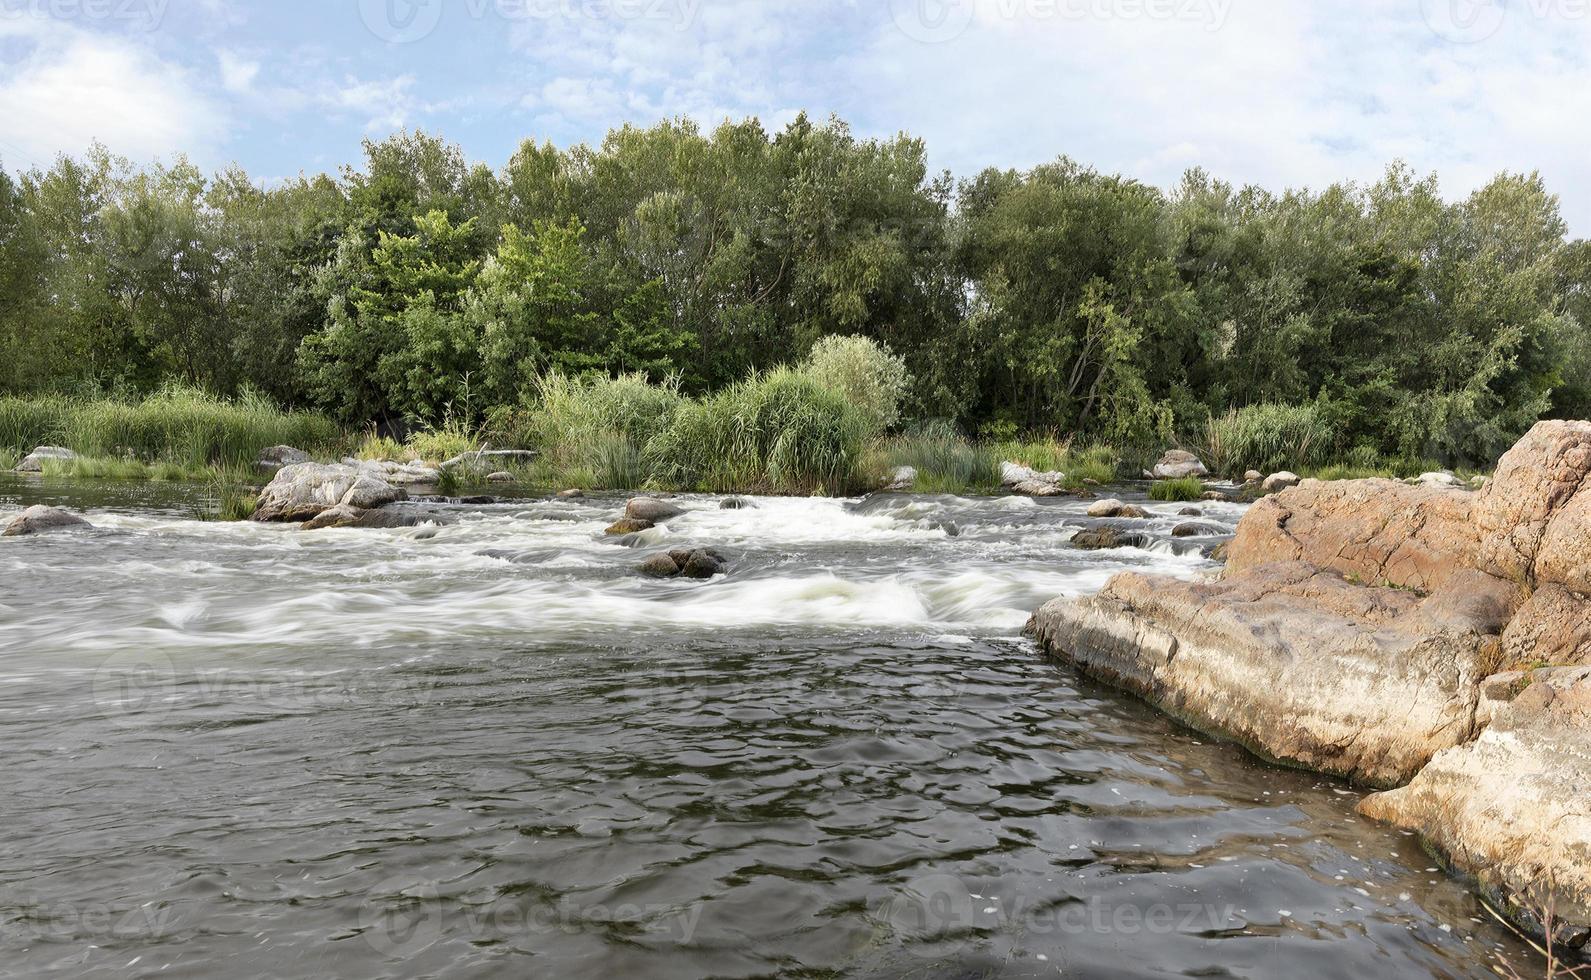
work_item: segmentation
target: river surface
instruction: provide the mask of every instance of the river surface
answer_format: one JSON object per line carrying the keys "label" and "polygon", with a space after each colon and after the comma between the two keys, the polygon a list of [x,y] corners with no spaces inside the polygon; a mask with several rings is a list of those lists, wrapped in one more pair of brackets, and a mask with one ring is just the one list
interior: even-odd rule
{"label": "river surface", "polygon": [[[1270,766],[1044,659],[1019,632],[1030,612],[1053,595],[1089,593],[1123,568],[1192,576],[1211,570],[1202,539],[1171,541],[1181,505],[1156,504],[1151,547],[1087,553],[1069,546],[1086,504],[1072,500],[880,496],[861,501],[765,499],[735,511],[703,496],[671,524],[616,544],[601,533],[623,508],[618,498],[441,507],[451,526],[322,532],[195,520],[192,489],[3,480],[0,511],[43,501],[81,508],[100,531],[0,540],[0,976],[295,977],[1249,977],[1492,976],[1502,958],[1532,976],[1529,956],[1413,839],[1355,816],[1359,792],[1339,782]],[[731,558],[730,574],[708,582],[650,581],[632,570],[652,550],[689,544],[717,546]],[[1204,503],[1205,517],[1231,528],[1239,506]]]}

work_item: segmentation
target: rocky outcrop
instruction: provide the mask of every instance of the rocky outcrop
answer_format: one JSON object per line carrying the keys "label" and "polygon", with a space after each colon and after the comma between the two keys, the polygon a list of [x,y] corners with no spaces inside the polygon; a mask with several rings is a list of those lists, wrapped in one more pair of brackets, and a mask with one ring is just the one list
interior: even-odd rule
{"label": "rocky outcrop", "polygon": [[259,496],[253,520],[265,522],[285,522],[310,521],[325,511],[341,505],[360,510],[372,510],[406,498],[406,491],[389,483],[379,475],[379,470],[348,464],[299,463],[287,466],[280,470]]}
{"label": "rocky outcrop", "polygon": [[1387,479],[1329,483],[1310,480],[1257,502],[1241,521],[1219,578],[1193,582],[1131,574],[1117,576],[1094,598],[1053,600],[1036,614],[1029,627],[1052,654],[1139,694],[1200,728],[1236,739],[1266,757],[1395,791],[1368,799],[1364,812],[1423,833],[1459,866],[1524,902],[1526,883],[1558,880],[1559,916],[1572,928],[1590,926],[1591,830],[1585,810],[1591,774],[1591,575],[1591,422],[1548,422],[1539,424],[1503,458],[1492,481],[1477,493],[1441,480],[1412,485]]}
{"label": "rocky outcrop", "polygon": [[10,537],[40,534],[54,531],[76,529],[92,529],[92,525],[86,520],[74,514],[54,507],[36,505],[26,509],[8,522],[0,536]]}
{"label": "rocky outcrop", "polygon": [[46,460],[68,461],[78,459],[77,453],[64,447],[46,446],[41,446],[36,448],[16,465],[14,471],[20,473],[42,473]]}
{"label": "rocky outcrop", "polygon": [[1192,453],[1182,450],[1171,450],[1164,454],[1152,468],[1144,473],[1146,478],[1157,480],[1177,480],[1192,477],[1202,478],[1209,475],[1209,471],[1201,461]]}
{"label": "rocky outcrop", "polygon": [[1591,936],[1591,666],[1500,677],[1492,686],[1497,699],[1489,725],[1472,741],[1440,753],[1406,787],[1366,798],[1359,809],[1368,816],[1421,834],[1461,867],[1475,872],[1483,886],[1539,925],[1544,910],[1551,908],[1555,921],[1555,939],[1570,946],[1583,946]]}

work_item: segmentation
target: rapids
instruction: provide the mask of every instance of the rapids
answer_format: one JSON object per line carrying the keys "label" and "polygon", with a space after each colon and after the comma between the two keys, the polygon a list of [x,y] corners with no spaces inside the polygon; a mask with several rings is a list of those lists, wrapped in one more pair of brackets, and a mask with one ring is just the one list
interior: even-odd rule
{"label": "rapids", "polygon": [[[455,524],[410,529],[321,531],[196,521],[190,506],[202,489],[0,481],[0,509],[44,501],[82,509],[99,531],[0,542],[0,732],[5,745],[4,845],[0,855],[0,975],[117,976],[1060,976],[1489,976],[1501,956],[1528,973],[1526,953],[1411,839],[1357,818],[1349,786],[1267,765],[1040,658],[1019,630],[1043,600],[1093,590],[1124,568],[1192,576],[1215,567],[1202,554],[1215,539],[1171,539],[1183,505],[1151,504],[1151,547],[1085,553],[1068,542],[1088,521],[1081,501],[879,495],[865,500],[761,499],[738,511],[692,496],[687,515],[621,543],[603,536],[622,499],[530,500],[440,508]],[[709,582],[651,581],[633,570],[652,550],[711,545],[730,557],[730,574]],[[1201,503],[1205,521],[1233,527],[1242,507]]]}

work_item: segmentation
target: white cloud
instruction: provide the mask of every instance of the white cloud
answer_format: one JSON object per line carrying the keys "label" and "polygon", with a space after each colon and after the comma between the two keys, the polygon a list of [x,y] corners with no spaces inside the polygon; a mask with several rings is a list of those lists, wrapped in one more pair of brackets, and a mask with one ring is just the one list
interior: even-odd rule
{"label": "white cloud", "polygon": [[393,78],[371,81],[348,76],[340,87],[333,89],[321,96],[320,100],[323,105],[365,117],[363,127],[367,133],[391,131],[405,127],[413,114],[423,108],[411,93],[416,80],[412,74]]}
{"label": "white cloud", "polygon": [[258,61],[247,59],[231,51],[223,49],[217,52],[223,87],[232,93],[245,94],[251,90],[254,82],[262,67]]}
{"label": "white cloud", "polygon": [[131,40],[92,32],[42,18],[24,17],[0,20],[0,38],[25,50],[25,54],[0,70],[0,150],[9,166],[48,165],[59,152],[81,152],[97,139],[116,152],[138,159],[184,152],[201,157],[221,144],[225,137],[225,116],[186,70],[165,60]]}

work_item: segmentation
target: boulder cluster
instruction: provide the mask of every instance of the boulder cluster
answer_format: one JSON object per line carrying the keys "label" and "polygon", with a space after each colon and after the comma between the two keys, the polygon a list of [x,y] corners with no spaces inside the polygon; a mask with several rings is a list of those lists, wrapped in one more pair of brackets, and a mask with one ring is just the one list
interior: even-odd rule
{"label": "boulder cluster", "polygon": [[1591,934],[1591,560],[1591,422],[1541,422],[1503,458],[1492,481],[1475,493],[1449,481],[1304,481],[1256,503],[1239,525],[1224,572],[1212,580],[1188,581],[1129,573],[1116,576],[1096,597],[1052,600],[1035,615],[1028,628],[1052,654],[1147,698],[1197,727],[1236,739],[1264,757],[1342,776],[1383,791],[1363,800],[1362,813],[1420,834],[1529,920],[1529,909],[1554,908],[1559,941],[1583,945]]}

